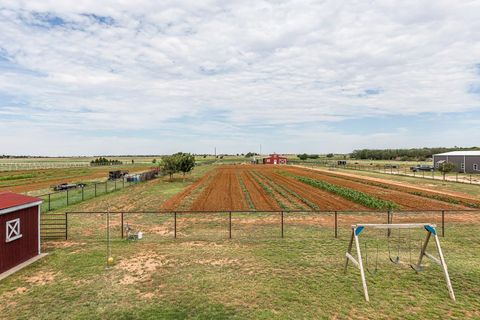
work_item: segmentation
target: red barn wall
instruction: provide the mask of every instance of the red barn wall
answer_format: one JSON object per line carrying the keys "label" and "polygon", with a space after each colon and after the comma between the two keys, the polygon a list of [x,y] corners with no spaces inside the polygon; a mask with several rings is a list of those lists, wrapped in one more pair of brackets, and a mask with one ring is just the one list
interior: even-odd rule
{"label": "red barn wall", "polygon": [[[39,254],[38,223],[38,206],[32,207],[0,215],[0,273],[10,269],[15,266]],[[23,236],[16,240],[6,243],[6,222],[20,217],[20,232]]]}

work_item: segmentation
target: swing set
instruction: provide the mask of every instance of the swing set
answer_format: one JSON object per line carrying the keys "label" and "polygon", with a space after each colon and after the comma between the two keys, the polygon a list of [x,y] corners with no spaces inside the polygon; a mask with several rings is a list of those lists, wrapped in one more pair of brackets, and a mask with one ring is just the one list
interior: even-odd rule
{"label": "swing set", "polygon": [[[410,255],[410,267],[417,273],[422,270],[422,261],[424,257],[441,266],[444,276],[450,298],[455,302],[455,297],[448,272],[447,266],[442,251],[436,229],[436,225],[425,223],[409,223],[405,224],[362,224],[352,225],[352,233],[350,242],[346,254],[345,273],[347,272],[347,268],[350,261],[359,269],[365,298],[368,303],[369,297],[360,247],[359,235],[365,228],[378,229],[387,229],[390,236],[390,229],[398,229],[397,254],[392,256],[392,250],[389,238],[388,242],[388,252],[390,261],[395,264],[400,264],[400,243],[402,242],[400,229],[408,229],[408,243]],[[411,229],[416,229],[421,228],[426,231],[426,237],[421,246],[418,261],[412,264],[411,249]],[[368,254],[367,243],[365,243],[365,268],[368,273],[375,274],[378,270],[378,242],[376,248],[375,268],[372,271],[368,266]],[[439,259],[426,251],[429,241],[433,235]],[[354,242],[357,256],[356,259],[352,254],[352,249]]]}

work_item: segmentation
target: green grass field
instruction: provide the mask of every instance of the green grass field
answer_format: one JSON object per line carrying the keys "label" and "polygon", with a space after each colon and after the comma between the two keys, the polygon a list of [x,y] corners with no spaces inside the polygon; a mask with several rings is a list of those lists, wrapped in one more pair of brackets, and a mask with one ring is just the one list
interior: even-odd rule
{"label": "green grass field", "polygon": [[[332,216],[285,216],[285,238],[280,238],[279,214],[237,214],[233,216],[233,239],[228,239],[228,221],[225,212],[212,215],[192,214],[178,217],[178,239],[174,239],[172,214],[125,214],[125,222],[145,233],[145,239],[132,243],[120,239],[120,215],[111,214],[111,254],[115,259],[114,265],[107,268],[106,215],[70,215],[69,240],[48,242],[43,246],[49,256],[0,282],[0,313],[4,318],[33,319],[281,319],[315,318],[360,319],[480,318],[480,248],[479,219],[457,222],[447,220],[446,237],[441,239],[457,300],[456,304],[449,300],[441,270],[431,263],[418,275],[408,265],[410,254],[417,256],[416,250],[423,232],[402,233],[400,254],[403,264],[394,266],[389,260],[385,233],[364,230],[362,246],[367,241],[371,270],[375,265],[378,244],[378,273],[367,276],[371,302],[364,303],[358,269],[350,267],[347,274],[342,273],[352,219],[384,222],[384,217],[365,214],[358,216],[341,216],[339,238],[335,239],[330,222]],[[172,182],[159,179],[140,184],[69,207],[69,211],[139,211],[160,209],[160,204],[213,167],[201,166],[183,182],[179,176]],[[396,254],[396,232],[391,245]],[[405,239],[412,240],[410,251]],[[438,224],[439,216],[430,219]],[[412,215],[403,221],[417,218]]]}

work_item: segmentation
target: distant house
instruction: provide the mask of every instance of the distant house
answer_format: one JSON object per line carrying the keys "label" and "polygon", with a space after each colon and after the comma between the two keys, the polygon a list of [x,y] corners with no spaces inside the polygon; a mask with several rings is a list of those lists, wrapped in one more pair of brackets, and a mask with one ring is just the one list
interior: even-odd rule
{"label": "distant house", "polygon": [[480,151],[454,151],[433,155],[433,164],[437,169],[440,163],[444,162],[451,163],[455,164],[457,172],[468,173],[480,173]]}
{"label": "distant house", "polygon": [[272,154],[267,157],[263,158],[263,164],[287,164],[287,158],[283,156],[281,156],[277,154]]}

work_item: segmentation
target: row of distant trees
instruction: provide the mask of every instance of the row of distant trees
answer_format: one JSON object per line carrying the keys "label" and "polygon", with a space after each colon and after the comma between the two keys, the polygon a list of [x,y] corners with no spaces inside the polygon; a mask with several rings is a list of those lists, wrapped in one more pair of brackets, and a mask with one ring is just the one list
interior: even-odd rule
{"label": "row of distant trees", "polygon": [[123,164],[123,162],[115,159],[115,160],[104,158],[106,157],[100,157],[93,160],[90,162],[91,166],[96,166],[115,165],[119,165]]}
{"label": "row of distant trees", "polygon": [[195,156],[189,153],[179,152],[169,156],[165,156],[162,158],[163,172],[169,175],[171,181],[173,174],[181,172],[185,178],[185,174],[189,172],[194,168],[195,164]]}
{"label": "row of distant trees", "polygon": [[464,148],[455,147],[453,148],[423,148],[401,149],[368,149],[354,150],[350,155],[351,158],[358,159],[381,160],[395,160],[406,161],[410,160],[417,161],[424,161],[429,158],[430,158],[435,154],[452,151],[461,150],[478,150],[478,147]]}

